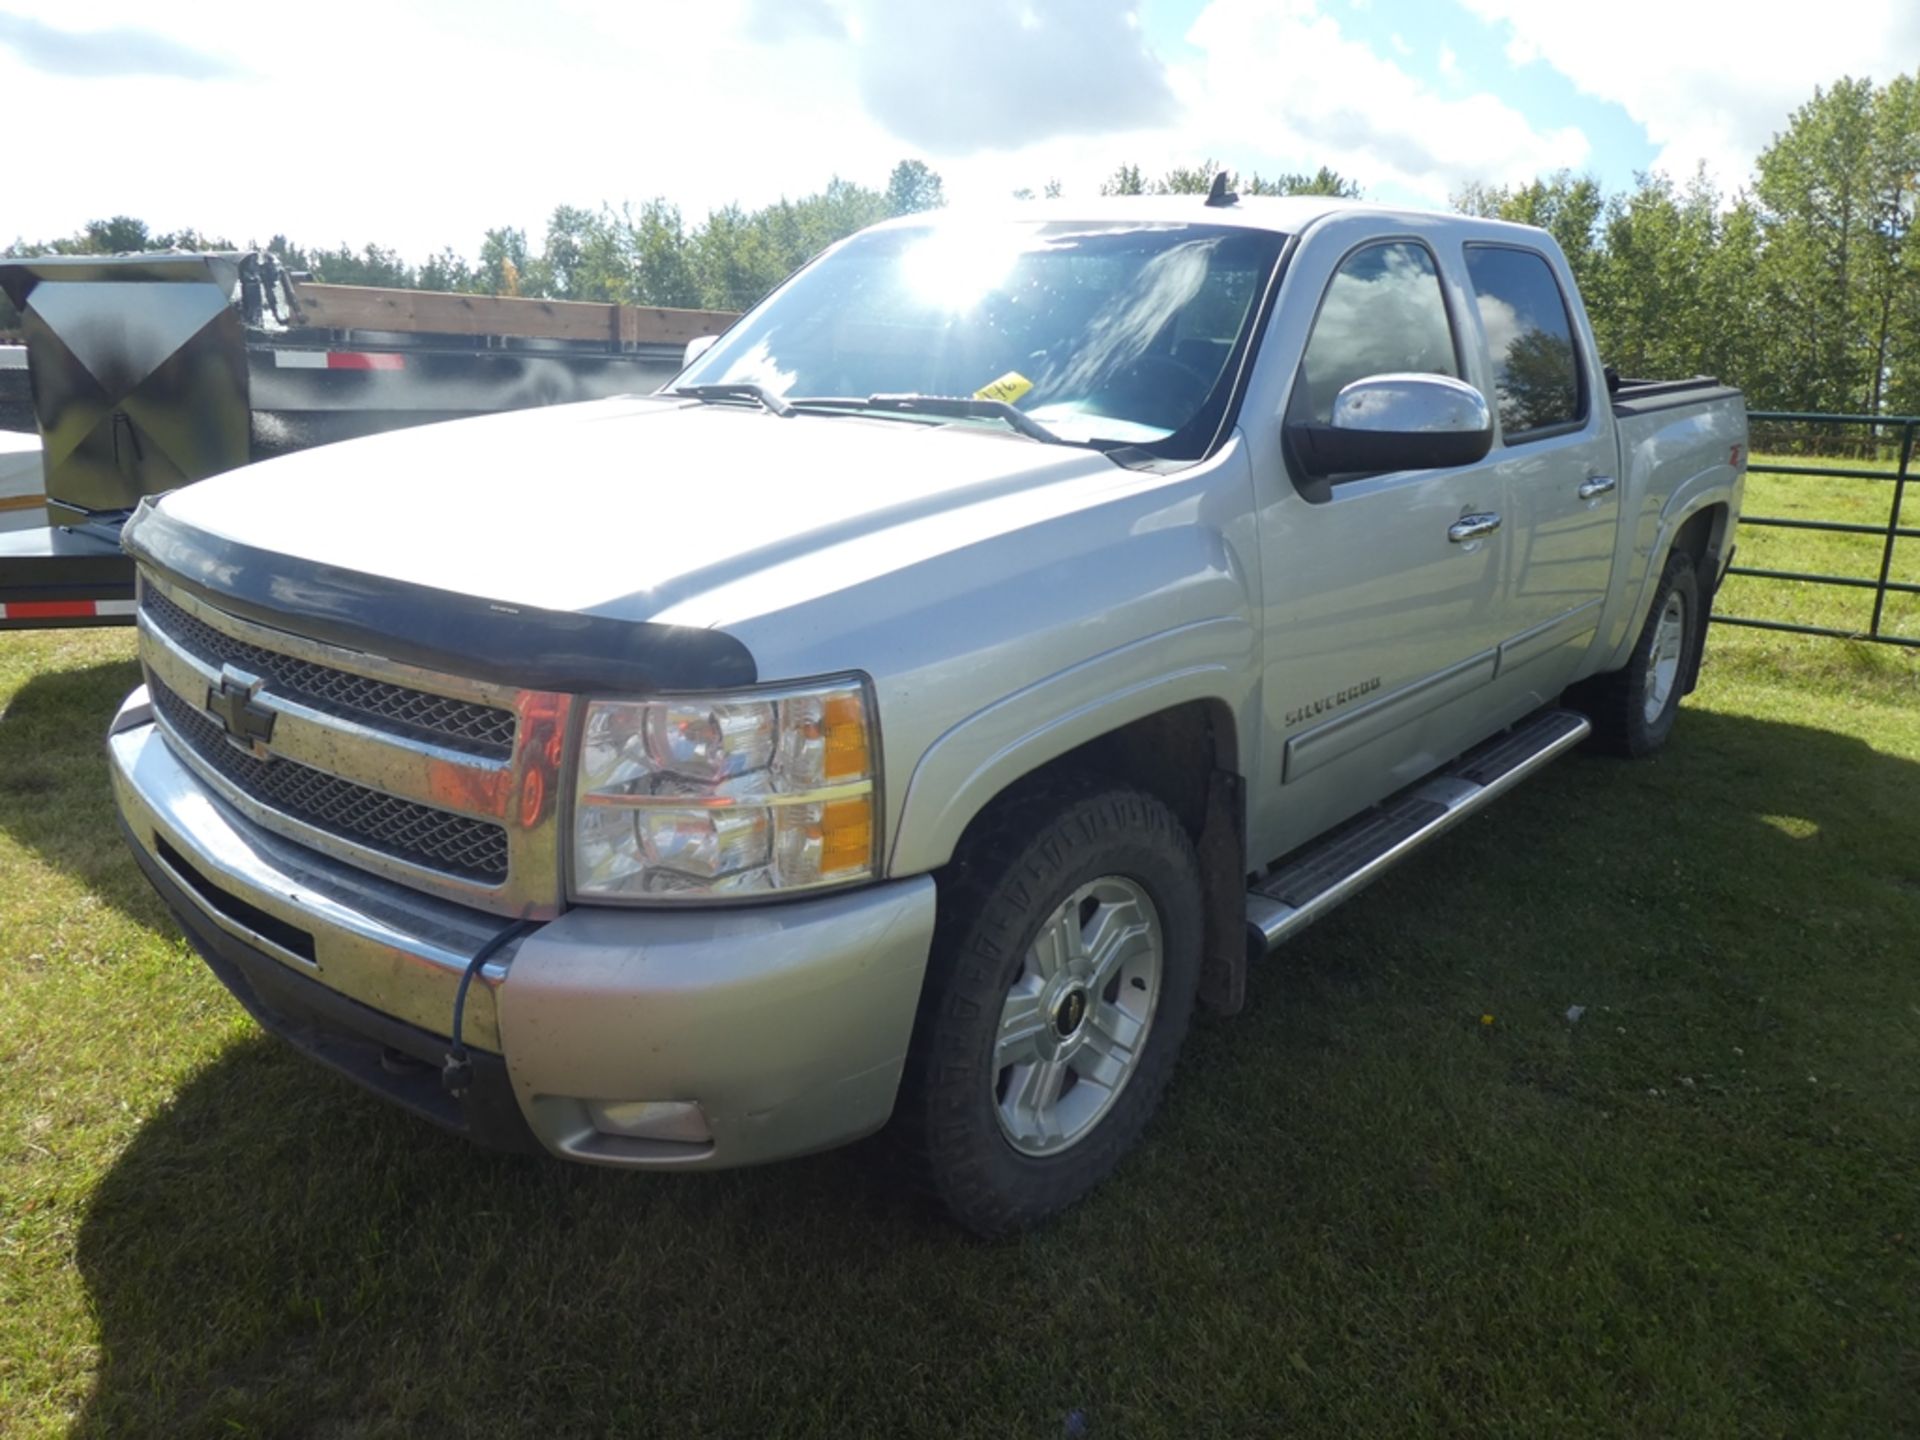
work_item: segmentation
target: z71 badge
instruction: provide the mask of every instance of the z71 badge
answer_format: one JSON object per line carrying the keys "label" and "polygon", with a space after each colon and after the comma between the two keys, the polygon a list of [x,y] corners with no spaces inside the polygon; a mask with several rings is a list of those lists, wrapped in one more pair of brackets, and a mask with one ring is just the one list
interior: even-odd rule
{"label": "z71 badge", "polygon": [[1374,677],[1343,690],[1288,711],[1284,714],[1284,726],[1289,729],[1329,713],[1379,689],[1381,685],[1380,677]]}

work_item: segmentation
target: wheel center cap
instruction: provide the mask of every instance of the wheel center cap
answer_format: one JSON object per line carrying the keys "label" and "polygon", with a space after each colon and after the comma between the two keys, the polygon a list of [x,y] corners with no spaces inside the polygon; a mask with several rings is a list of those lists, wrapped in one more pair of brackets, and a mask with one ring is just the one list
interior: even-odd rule
{"label": "wheel center cap", "polygon": [[1088,1006],[1086,990],[1076,986],[1066,991],[1057,1004],[1053,1014],[1053,1025],[1058,1036],[1063,1039],[1070,1038],[1079,1028],[1086,1015]]}

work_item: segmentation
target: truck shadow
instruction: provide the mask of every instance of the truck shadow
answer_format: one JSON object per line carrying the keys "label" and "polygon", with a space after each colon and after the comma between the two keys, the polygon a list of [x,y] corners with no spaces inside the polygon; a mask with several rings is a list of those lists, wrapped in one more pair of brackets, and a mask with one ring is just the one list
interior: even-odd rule
{"label": "truck shadow", "polygon": [[[1304,1136],[1343,1132],[1347,1154],[1392,1149],[1400,1117],[1337,1107],[1322,1087],[1298,1082],[1303,1025],[1363,1023],[1366,969],[1386,961],[1378,940],[1419,926],[1431,896],[1500,888],[1500,856],[1550,877],[1578,867],[1599,843],[1683,816],[1690,845],[1738,845],[1745,861],[1724,883],[1758,901],[1785,867],[1859,866],[1849,838],[1865,796],[1879,796],[1889,817],[1920,810],[1920,768],[1845,736],[1774,722],[1690,711],[1672,748],[1652,767],[1579,759],[1557,767],[1383,883],[1364,904],[1310,932],[1308,966],[1256,975],[1251,1014],[1196,1033],[1168,1107],[1140,1156],[1101,1195],[1038,1236],[1002,1247],[962,1239],[893,1188],[879,1141],[765,1170],[644,1177],[488,1154],[389,1109],[261,1036],[237,1043],[184,1085],[99,1178],[77,1236],[77,1261],[98,1327],[97,1383],[76,1434],[461,1432],[576,1421],[594,1430],[661,1423],[657,1402],[707,1385],[792,1395],[780,1335],[805,1336],[806,1351],[862,1356],[875,1344],[876,1316],[896,1316],[893,1363],[917,1354],[929,1370],[980,1347],[986,1290],[1024,1292],[1045,1313],[1071,1253],[1112,1244],[1143,1215],[1204,1218],[1207,1249],[1289,1263],[1318,1243],[1273,1212],[1220,1198],[1265,1183],[1288,1187],[1289,1205],[1306,1215],[1347,1206],[1364,1185],[1300,1159]],[[1286,1094],[1282,1118],[1251,1130],[1225,1097],[1257,1090]],[[147,914],[119,866],[73,857],[119,905]],[[54,680],[69,705],[71,688],[124,689],[128,666]],[[0,825],[36,835],[30,800],[0,787]],[[1401,1230],[1420,1232],[1419,1206],[1447,1199],[1418,1188],[1392,1195]],[[1614,1178],[1596,1160],[1581,1209],[1605,1208]],[[1232,1133],[1245,1159],[1223,1170],[1204,1137]],[[1711,918],[1675,913],[1676,945]],[[1338,984],[1304,978],[1323,960],[1348,972]],[[1626,854],[1624,865],[1664,866],[1665,854]],[[1584,830],[1564,824],[1570,806],[1583,807]],[[1508,956],[1516,974],[1536,957]]]}
{"label": "truck shadow", "polygon": [[[285,1396],[297,1392],[317,1434],[407,1433],[492,1433],[484,1393],[497,1382],[502,1413],[518,1383],[497,1367],[504,1353],[523,1354],[534,1370],[588,1366],[563,1386],[606,1364],[645,1368],[646,1355],[706,1302],[787,1326],[805,1324],[824,1286],[883,1269],[887,1246],[956,1250],[965,1244],[884,1182],[883,1140],[754,1171],[658,1176],[605,1171],[483,1150],[390,1108],[262,1035],[240,1042],[195,1076],[139,1134],[96,1188],[78,1239],[78,1261],[101,1336],[96,1386],[74,1434],[310,1433],[286,1427]],[[407,1392],[444,1384],[474,1408],[462,1415],[408,1413]]]}

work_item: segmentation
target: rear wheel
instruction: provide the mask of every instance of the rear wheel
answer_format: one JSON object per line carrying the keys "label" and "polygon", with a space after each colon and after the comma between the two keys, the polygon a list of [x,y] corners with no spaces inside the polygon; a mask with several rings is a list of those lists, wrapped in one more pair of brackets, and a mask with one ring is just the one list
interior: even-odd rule
{"label": "rear wheel", "polygon": [[923,1184],[959,1223],[985,1236],[1005,1234],[1050,1216],[1080,1198],[1108,1175],[1145,1126],[1167,1082],[1191,1015],[1202,943],[1198,863],[1187,835],[1164,805],[1140,792],[1118,788],[1052,794],[1010,807],[973,840],[949,872],[940,925],[898,1112],[899,1130]]}
{"label": "rear wheel", "polygon": [[1579,699],[1592,720],[1594,746],[1612,753],[1633,757],[1648,755],[1665,743],[1674,725],[1690,662],[1700,642],[1705,617],[1697,571],[1690,555],[1669,556],[1642,632],[1625,668],[1588,681]]}

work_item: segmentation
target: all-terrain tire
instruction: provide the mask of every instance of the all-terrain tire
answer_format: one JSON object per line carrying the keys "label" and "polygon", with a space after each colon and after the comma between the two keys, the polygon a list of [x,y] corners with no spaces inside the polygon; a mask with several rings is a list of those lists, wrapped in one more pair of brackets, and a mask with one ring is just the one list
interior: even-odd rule
{"label": "all-terrain tire", "polygon": [[[894,1122],[894,1135],[918,1184],[960,1225],[984,1237],[1004,1236],[1058,1213],[1103,1181],[1137,1139],[1161,1098],[1190,1021],[1200,969],[1203,925],[1199,869],[1193,844],[1171,811],[1146,793],[1108,783],[1067,781],[1009,803],[982,826],[943,874],[939,924]],[[1007,1077],[993,1062],[1011,989],[1032,971],[1028,953],[1042,931],[1083,888],[1116,878],[1146,895],[1158,920],[1161,945],[1157,999],[1128,1076],[1083,1136],[1055,1154],[1022,1153],[1003,1126],[997,1089]]]}
{"label": "all-terrain tire", "polygon": [[1625,667],[1590,679],[1571,699],[1592,720],[1591,746],[1603,752],[1633,758],[1647,756],[1663,746],[1671,733],[1690,669],[1697,656],[1707,618],[1703,594],[1694,560],[1686,554],[1673,554],[1666,562],[1642,631]]}

